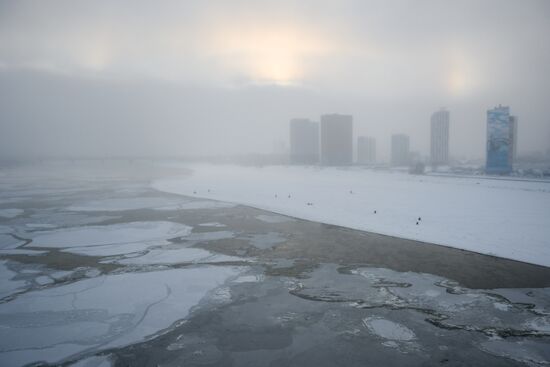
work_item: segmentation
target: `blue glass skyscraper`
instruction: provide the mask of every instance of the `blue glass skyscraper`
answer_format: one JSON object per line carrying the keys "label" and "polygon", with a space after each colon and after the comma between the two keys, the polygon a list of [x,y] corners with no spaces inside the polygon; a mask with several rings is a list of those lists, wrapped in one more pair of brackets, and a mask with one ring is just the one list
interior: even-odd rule
{"label": "blue glass skyscraper", "polygon": [[512,170],[512,165],[514,145],[514,137],[515,129],[513,125],[514,117],[510,115],[509,107],[499,105],[499,106],[487,111],[487,142],[486,173],[493,174],[509,174]]}

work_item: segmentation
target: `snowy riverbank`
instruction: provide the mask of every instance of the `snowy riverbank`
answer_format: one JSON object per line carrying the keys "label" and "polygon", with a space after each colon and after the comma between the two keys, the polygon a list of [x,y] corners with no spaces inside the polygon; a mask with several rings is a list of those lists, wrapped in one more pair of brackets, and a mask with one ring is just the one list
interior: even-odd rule
{"label": "snowy riverbank", "polygon": [[384,234],[434,243],[541,265],[550,266],[550,183],[449,177],[417,176],[401,173],[379,172],[355,168],[284,167],[280,166],[258,168],[233,166],[194,165],[191,177],[154,180],[153,187],[162,191],[243,204],[299,218]]}

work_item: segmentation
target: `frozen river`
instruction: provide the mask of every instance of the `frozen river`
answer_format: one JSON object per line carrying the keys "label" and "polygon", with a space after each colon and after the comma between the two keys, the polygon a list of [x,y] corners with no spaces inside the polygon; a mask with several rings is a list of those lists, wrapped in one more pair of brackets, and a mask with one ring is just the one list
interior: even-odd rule
{"label": "frozen river", "polygon": [[550,268],[423,243],[306,221],[234,204],[160,192],[152,188],[150,180],[175,173],[139,163],[118,162],[118,166],[60,167],[1,168],[0,173],[0,366],[46,365],[107,366],[336,366],[423,366],[430,365],[513,366],[546,366],[550,364]]}

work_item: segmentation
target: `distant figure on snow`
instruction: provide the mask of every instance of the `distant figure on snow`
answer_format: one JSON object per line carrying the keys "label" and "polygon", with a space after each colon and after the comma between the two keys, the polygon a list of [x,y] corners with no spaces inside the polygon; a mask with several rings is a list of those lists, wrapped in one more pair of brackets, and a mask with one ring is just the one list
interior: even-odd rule
{"label": "distant figure on snow", "polygon": [[374,210],[374,214],[378,213],[376,212],[378,211]]}

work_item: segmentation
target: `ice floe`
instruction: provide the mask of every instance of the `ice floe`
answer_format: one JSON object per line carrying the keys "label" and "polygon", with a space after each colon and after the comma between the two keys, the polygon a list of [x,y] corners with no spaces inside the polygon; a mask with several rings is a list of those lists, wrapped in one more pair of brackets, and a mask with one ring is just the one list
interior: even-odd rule
{"label": "ice floe", "polygon": [[[106,275],[23,294],[11,301],[0,305],[0,365],[22,365],[38,361],[56,363],[81,354],[95,353],[101,350],[128,345],[144,340],[169,327],[176,321],[186,317],[192,307],[198,304],[203,298],[230,278],[237,276],[243,269],[239,267],[204,266],[200,267],[160,271]],[[0,270],[6,275],[0,262]]]}
{"label": "ice floe", "polygon": [[20,280],[16,280],[12,279],[18,274],[7,267],[7,261],[0,260],[0,299],[4,298],[13,294],[20,290],[24,289],[27,285],[27,282]]}
{"label": "ice floe", "polygon": [[168,244],[168,242],[164,240],[160,240],[156,241],[150,241],[139,243],[131,243],[108,245],[72,247],[64,249],[63,251],[80,255],[91,256],[110,256],[127,254],[146,251],[148,249],[157,246]]}
{"label": "ice floe", "polygon": [[0,234],[0,249],[14,249],[24,244],[26,242],[16,238],[9,234]]}
{"label": "ice floe", "polygon": [[382,338],[395,341],[409,341],[415,339],[416,337],[413,331],[401,324],[385,319],[377,317],[366,317],[363,321],[364,326],[372,333]]}
{"label": "ice floe", "polygon": [[216,254],[206,250],[198,248],[181,247],[177,249],[154,249],[141,256],[115,260],[114,262],[121,264],[146,265],[147,264],[164,264],[197,263],[237,262],[245,262],[251,260],[238,257],[220,254]]}
{"label": "ice floe", "polygon": [[62,248],[71,247],[94,246],[113,244],[125,244],[148,241],[168,239],[187,235],[191,232],[191,227],[173,222],[159,221],[151,222],[134,222],[101,226],[88,226],[48,231],[32,232],[32,241],[31,246],[36,247],[51,247]]}

